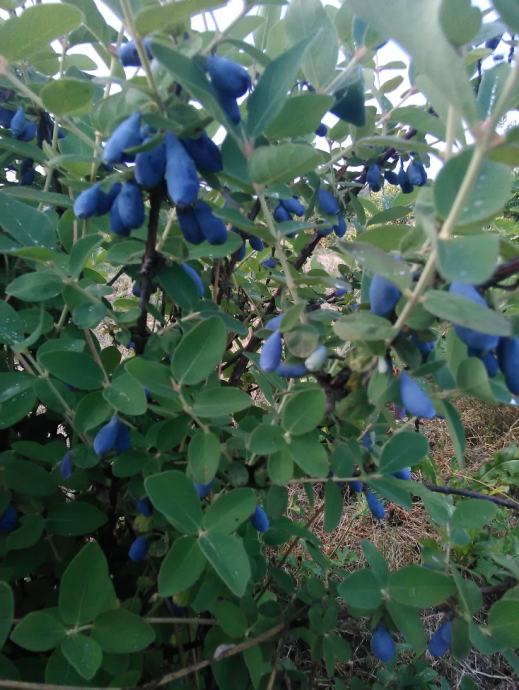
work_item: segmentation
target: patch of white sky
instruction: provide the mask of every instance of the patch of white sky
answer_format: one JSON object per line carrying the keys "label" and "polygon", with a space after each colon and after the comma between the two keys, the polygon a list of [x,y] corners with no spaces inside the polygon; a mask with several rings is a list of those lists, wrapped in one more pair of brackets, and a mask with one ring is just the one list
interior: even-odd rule
{"label": "patch of white sky", "polygon": [[[376,61],[379,70],[376,79],[380,86],[398,76],[402,79],[398,86],[390,93],[386,95],[394,107],[402,102],[406,105],[425,105],[425,98],[419,92],[407,96],[410,86],[408,75],[409,57],[394,41],[390,41],[377,52]],[[191,19],[191,30],[200,32],[217,29],[224,30],[243,9],[243,0],[228,0],[225,5],[210,12],[196,15]],[[106,76],[106,67],[100,60],[96,53],[87,45],[79,45],[71,48],[69,52],[87,54],[97,63],[98,69],[94,71],[92,75],[101,77]],[[96,5],[105,19],[117,32],[120,28],[120,19],[100,0],[96,0]],[[431,155],[429,174],[434,177],[441,164],[440,160]],[[483,11],[492,9],[491,0],[473,0],[473,4],[477,6]],[[323,118],[323,122],[330,127],[337,123],[337,118],[328,112]],[[326,139],[316,136],[315,145],[328,152],[329,146]],[[324,6],[328,5],[337,8],[342,4],[340,0],[321,0]],[[221,143],[225,135],[225,130],[221,127],[214,136],[216,143]],[[396,62],[403,64],[404,68],[392,69],[382,69],[385,65]],[[493,62],[492,58],[487,58],[483,64],[484,68],[492,66]],[[135,72],[135,68],[128,68],[127,72],[130,76]],[[117,86],[113,86],[112,92],[118,90]],[[53,0],[43,0],[44,4]],[[250,35],[245,40],[252,40]],[[59,45],[54,47],[59,52]],[[254,7],[251,12],[256,12]],[[348,145],[348,141],[342,143]]]}

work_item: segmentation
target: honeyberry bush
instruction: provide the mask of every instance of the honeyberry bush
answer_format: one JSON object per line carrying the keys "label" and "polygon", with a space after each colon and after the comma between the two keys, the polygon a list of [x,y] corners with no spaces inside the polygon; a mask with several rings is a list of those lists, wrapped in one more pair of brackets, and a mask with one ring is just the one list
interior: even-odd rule
{"label": "honeyberry bush", "polygon": [[[519,667],[519,609],[514,448],[486,461],[477,493],[460,484],[440,487],[419,420],[443,417],[452,437],[458,468],[463,468],[466,441],[455,403],[461,392],[492,404],[512,404],[519,391],[519,330],[514,276],[519,270],[512,192],[513,168],[519,163],[518,130],[506,125],[518,104],[519,64],[514,52],[519,13],[516,1],[493,0],[493,11],[482,13],[467,0],[346,0],[339,9],[313,0],[247,2],[225,30],[193,31],[190,16],[225,4],[208,0],[160,4],[151,0],[105,0],[123,28],[114,31],[92,0],[39,5],[10,0],[0,28],[1,120],[0,250],[3,299],[0,303],[1,552],[0,687],[33,688],[59,685],[89,687],[305,688],[313,682],[284,652],[289,644],[301,647],[336,688],[447,688],[435,658],[452,655],[451,666],[475,649],[484,656],[500,653],[515,672]],[[311,525],[324,510],[324,530],[336,529],[346,501],[360,501],[383,530],[387,504],[422,504],[439,539],[425,542],[419,562],[391,571],[381,553],[366,539],[352,564],[326,555]],[[302,484],[315,506],[300,522],[287,516],[289,488]],[[340,257],[339,270],[331,275],[311,259],[321,244]],[[409,55],[409,63],[383,63],[379,49],[391,38]],[[359,644],[372,656],[373,675],[346,664]],[[95,63],[76,46],[89,44],[105,67],[102,76],[90,76]],[[423,613],[437,612],[437,630],[424,630]],[[328,111],[337,116],[329,129],[322,121]],[[295,552],[305,568],[289,569]],[[433,181],[427,171],[433,159],[438,172]],[[476,687],[466,676],[462,688]]]}

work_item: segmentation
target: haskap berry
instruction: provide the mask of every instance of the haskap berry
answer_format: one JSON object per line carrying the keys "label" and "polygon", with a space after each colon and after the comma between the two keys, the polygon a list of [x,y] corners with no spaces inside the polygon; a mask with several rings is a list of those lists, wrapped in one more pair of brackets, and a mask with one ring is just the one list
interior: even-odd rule
{"label": "haskap berry", "polygon": [[148,537],[140,535],[132,543],[128,552],[128,555],[131,561],[136,562],[141,562],[145,560],[147,556],[149,549],[150,545],[150,541]]}
{"label": "haskap berry", "polygon": [[223,164],[221,154],[219,148],[204,131],[198,138],[190,138],[180,139],[198,170],[215,173],[220,172],[223,168]]}
{"label": "haskap berry", "polygon": [[141,114],[137,111],[120,123],[106,142],[103,153],[103,162],[108,165],[123,162],[125,150],[139,146],[142,142],[141,129]]}
{"label": "haskap berry", "polygon": [[501,337],[497,349],[497,355],[499,366],[504,376],[506,384],[509,389],[514,395],[519,393],[519,338],[515,337],[513,338]]}
{"label": "haskap berry", "polygon": [[207,57],[206,68],[212,83],[215,89],[218,93],[235,99],[244,95],[249,88],[251,83],[250,76],[245,68],[231,60],[214,55]]}
{"label": "haskap berry", "polygon": [[284,206],[280,203],[274,210],[273,216],[275,221],[280,223],[292,220],[290,214]]}
{"label": "haskap berry", "polygon": [[402,403],[408,413],[414,416],[427,419],[432,419],[437,416],[436,408],[430,398],[414,379],[413,379],[405,372],[400,373],[400,395]]}
{"label": "haskap berry", "polygon": [[378,625],[374,632],[370,644],[372,653],[382,662],[386,664],[391,662],[395,659],[396,653],[396,647],[393,639],[385,627],[381,625]]}
{"label": "haskap berry", "polygon": [[366,178],[366,180],[372,192],[379,192],[383,185],[384,179],[379,164],[373,164],[368,167]]}
{"label": "haskap berry", "polygon": [[166,163],[166,145],[162,142],[151,149],[137,153],[135,159],[135,180],[141,186],[147,189],[152,189],[159,185],[163,178],[165,173]]}
{"label": "haskap berry", "polygon": [[203,499],[210,494],[213,488],[214,484],[214,480],[209,481],[211,482],[205,483],[194,483],[193,485],[197,494],[199,499]]}
{"label": "haskap berry", "polygon": [[415,186],[424,186],[427,182],[427,174],[423,165],[419,160],[415,159],[408,165],[407,172],[408,178],[411,184]]}
{"label": "haskap berry", "polygon": [[292,196],[294,197],[280,199],[280,204],[285,208],[287,212],[295,215],[300,216],[304,215],[306,209],[296,196]]}
{"label": "haskap berry", "polygon": [[269,519],[267,514],[264,509],[260,506],[256,506],[255,510],[251,518],[251,521],[256,530],[261,533],[265,533],[269,528]]}
{"label": "haskap berry", "polygon": [[275,330],[264,342],[260,354],[260,358],[259,362],[261,370],[265,372],[272,372],[278,367],[281,361],[282,351],[282,336],[279,330]]}
{"label": "haskap berry", "polygon": [[[457,335],[468,347],[474,348],[484,352],[492,350],[497,346],[499,340],[499,336],[479,332],[467,327],[455,324],[454,328]],[[484,298],[473,285],[455,282],[453,282],[449,289],[449,293],[463,297],[473,302],[490,311],[490,309]]]}
{"label": "haskap berry", "polygon": [[72,476],[74,467],[73,466],[73,454],[71,450],[70,450],[65,453],[62,459],[59,466],[59,471],[61,475],[65,480],[69,480]]}
{"label": "haskap berry", "polygon": [[340,211],[340,207],[339,203],[335,197],[328,191],[324,189],[320,188],[317,190],[316,197],[317,203],[321,211],[326,214],[333,215],[337,215]]}
{"label": "haskap berry", "polygon": [[291,363],[281,362],[275,370],[276,374],[284,378],[300,378],[308,374],[308,371],[304,363],[297,362]]}
{"label": "haskap berry", "polygon": [[187,263],[181,263],[180,267],[191,279],[194,283],[196,287],[199,297],[203,297],[205,292],[205,288],[202,280],[196,270]]}
{"label": "haskap berry", "polygon": [[136,508],[140,514],[146,517],[150,517],[153,512],[153,508],[151,503],[148,497],[144,497],[137,500],[136,503]]}
{"label": "haskap berry", "polygon": [[452,642],[452,623],[450,620],[441,624],[432,636],[428,644],[428,650],[431,656],[438,658],[443,656],[450,650]]}
{"label": "haskap berry", "polygon": [[378,275],[374,275],[371,281],[369,289],[369,299],[371,312],[379,316],[384,317],[391,313],[394,309],[401,296],[401,290],[383,276]]}
{"label": "haskap berry", "polygon": [[225,243],[228,235],[226,226],[224,222],[214,214],[210,206],[205,202],[198,200],[194,206],[195,215],[201,231],[208,243],[212,245],[220,245]]}
{"label": "haskap berry", "polygon": [[372,514],[376,519],[380,520],[384,519],[385,515],[385,509],[383,504],[373,492],[369,490],[366,490],[366,500]]}
{"label": "haskap berry", "polygon": [[116,205],[120,220],[127,229],[137,229],[143,225],[145,217],[145,212],[142,194],[140,188],[134,181],[131,180],[124,183],[120,191],[115,200],[114,205]]}
{"label": "haskap berry", "polygon": [[190,206],[177,208],[177,216],[180,228],[185,240],[192,244],[199,245],[206,239],[200,227],[194,208]]}
{"label": "haskap berry", "polygon": [[173,133],[167,133],[165,138],[166,146],[166,181],[169,198],[176,204],[183,206],[194,204],[197,199],[199,190],[199,180],[194,162],[179,139]]}

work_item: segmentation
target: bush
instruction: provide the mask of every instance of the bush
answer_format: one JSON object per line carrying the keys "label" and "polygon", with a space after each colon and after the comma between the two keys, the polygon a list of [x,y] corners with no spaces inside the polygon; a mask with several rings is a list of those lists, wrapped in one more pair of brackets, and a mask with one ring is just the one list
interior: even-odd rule
{"label": "bush", "polygon": [[[225,31],[193,31],[189,16],[221,3],[106,2],[128,31],[117,35],[93,3],[70,2],[17,7],[0,27],[2,187],[0,201],[3,300],[0,304],[1,371],[0,574],[0,687],[33,689],[59,685],[84,687],[311,688],[313,679],[287,655],[288,643],[306,651],[315,671],[340,688],[446,688],[449,684],[434,657],[500,653],[515,672],[519,667],[517,532],[512,517],[519,505],[507,492],[517,482],[508,457],[491,481],[440,486],[419,418],[446,419],[459,467],[463,468],[465,435],[453,401],[461,393],[495,404],[516,404],[519,345],[513,277],[519,270],[513,225],[498,216],[511,197],[517,130],[496,134],[496,126],[517,104],[519,65],[514,53],[519,14],[504,2],[493,2],[501,17],[487,22],[469,2],[348,0],[338,9],[313,0],[293,0],[287,4],[248,1]],[[311,526],[322,513],[328,534],[339,525],[345,501],[358,501],[377,521],[372,529],[399,529],[387,522],[388,504],[423,506],[439,540],[424,542],[420,562],[392,569],[371,542],[364,539],[347,570],[339,557],[326,555]],[[385,79],[382,57],[379,49],[392,38],[410,55],[412,88],[424,95],[426,105],[408,105],[398,92],[402,78]],[[290,487],[303,486],[314,508],[300,522],[287,514]],[[308,262],[325,237],[326,248],[342,260],[335,276]],[[103,77],[92,77],[91,57],[69,49],[86,42],[105,65]],[[346,664],[360,645],[376,673]],[[437,613],[435,629],[424,631],[423,613]],[[504,46],[509,60],[481,61]],[[434,181],[426,172],[433,157],[442,163]],[[328,139],[329,152],[317,147],[315,133]],[[60,55],[47,46],[59,39]]]}

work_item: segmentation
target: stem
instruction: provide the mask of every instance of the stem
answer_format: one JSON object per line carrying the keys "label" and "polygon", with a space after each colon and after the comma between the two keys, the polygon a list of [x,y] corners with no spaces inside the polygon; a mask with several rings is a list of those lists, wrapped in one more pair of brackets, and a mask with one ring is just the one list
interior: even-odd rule
{"label": "stem", "polygon": [[455,495],[489,501],[497,505],[519,512],[519,503],[510,499],[505,499],[474,491],[441,485],[437,485],[427,482],[423,482],[424,486],[431,491],[447,495]]}
{"label": "stem", "polygon": [[[202,55],[208,55],[213,48],[220,42],[224,39],[227,34],[232,30],[241,19],[242,17],[246,15],[251,8],[245,1],[242,8],[240,11],[226,28],[222,31],[217,31],[215,35],[208,44],[202,51]],[[213,19],[214,22],[214,16]],[[216,27],[216,21],[215,24]]]}
{"label": "stem", "polygon": [[444,154],[444,160],[447,161],[452,155],[453,148],[455,139],[456,117],[456,112],[453,106],[449,106],[448,111],[447,117],[446,136],[446,144]]}
{"label": "stem", "polygon": [[89,329],[85,328],[83,330],[87,344],[92,355],[94,359],[103,372],[104,383],[107,385],[110,385],[110,380],[100,356],[98,352]]}
{"label": "stem", "polygon": [[346,66],[339,74],[335,76],[329,84],[316,91],[319,93],[329,93],[338,87],[342,81],[365,56],[367,52],[366,47],[362,46],[355,52],[350,61]]}

